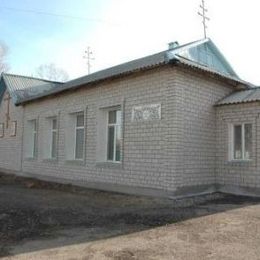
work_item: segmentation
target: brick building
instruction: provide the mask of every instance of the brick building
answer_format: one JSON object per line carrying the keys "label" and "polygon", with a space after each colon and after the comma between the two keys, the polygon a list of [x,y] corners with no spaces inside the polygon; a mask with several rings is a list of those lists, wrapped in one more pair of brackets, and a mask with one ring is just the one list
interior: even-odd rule
{"label": "brick building", "polygon": [[54,82],[22,76],[3,74],[0,83],[0,171],[47,180],[75,184],[98,189],[159,196],[176,197],[220,191],[244,194],[260,195],[260,173],[259,148],[260,128],[259,111],[260,92],[252,85],[240,79],[214,44],[209,38],[180,46],[177,42],[171,43],[166,51],[126,63],[73,80],[63,83]]}

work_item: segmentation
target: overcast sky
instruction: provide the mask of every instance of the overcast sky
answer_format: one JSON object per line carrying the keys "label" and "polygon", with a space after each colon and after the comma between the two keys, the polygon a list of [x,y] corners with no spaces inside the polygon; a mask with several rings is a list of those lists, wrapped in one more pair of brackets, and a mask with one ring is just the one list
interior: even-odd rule
{"label": "overcast sky", "polygon": [[[40,64],[53,62],[68,72],[71,79],[87,74],[86,60],[82,58],[85,48],[89,45],[93,50],[95,59],[92,63],[92,72],[166,49],[168,42],[177,40],[181,44],[200,39],[204,36],[200,18],[197,13],[200,0],[77,0],[0,0],[0,39],[8,45],[10,50],[9,61],[12,73],[32,75]],[[241,78],[260,85],[260,78],[259,67],[260,53],[259,49],[260,43],[259,29],[260,23],[260,0],[206,0],[211,20],[209,24],[208,35],[216,44]],[[57,14],[57,16],[42,14],[49,13]]]}

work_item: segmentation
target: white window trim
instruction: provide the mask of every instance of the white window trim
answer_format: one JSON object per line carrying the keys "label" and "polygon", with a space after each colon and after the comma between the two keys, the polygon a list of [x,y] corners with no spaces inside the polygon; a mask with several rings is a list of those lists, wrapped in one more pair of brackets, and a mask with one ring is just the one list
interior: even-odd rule
{"label": "white window trim", "polygon": [[[35,159],[37,158],[38,148],[38,120],[36,119],[31,119],[27,121],[27,125],[28,124],[33,124],[34,121],[34,126],[33,128],[32,125],[29,126],[32,127],[27,135],[27,138],[29,138],[31,139],[30,144],[30,146],[27,146],[26,157],[28,159]],[[28,136],[28,135],[29,134],[31,135]]]}
{"label": "white window trim", "polygon": [[0,138],[4,138],[5,131],[4,130],[4,123],[0,123]]}
{"label": "white window trim", "polygon": [[[57,147],[58,149],[57,145],[58,141],[57,143],[58,133],[58,121],[57,117],[53,117],[52,119],[51,117],[51,135],[50,150],[50,158],[52,159],[56,159],[57,157]],[[56,134],[56,152],[54,158],[53,155],[53,136],[55,132]],[[53,121],[56,120],[56,127],[54,130],[53,125]]]}
{"label": "white window trim", "polygon": [[[121,146],[120,149],[120,160],[118,161],[116,161],[116,141],[117,131],[118,125],[121,129],[121,136],[122,134],[122,124],[117,123],[118,119],[117,121],[116,119],[116,123],[109,123],[109,112],[114,111],[121,111],[122,112],[121,108],[119,107],[115,107],[117,108],[112,108],[107,110],[107,116],[106,114],[107,120],[107,126],[106,131],[107,137],[107,141],[106,150],[107,148],[106,155],[106,161],[112,163],[119,163],[119,165],[122,161],[122,155]],[[110,128],[108,127],[114,127],[114,149],[113,160],[109,160],[108,157],[108,144],[109,136],[108,138],[109,133],[108,129]],[[122,122],[122,119],[122,118],[121,119],[120,122]],[[121,115],[121,117],[122,117],[122,114]],[[122,137],[121,138],[122,140]]]}
{"label": "white window trim", "polygon": [[16,137],[17,133],[17,121],[11,121],[11,125],[10,129],[11,129],[10,137]]}
{"label": "white window trim", "polygon": [[34,122],[34,127],[32,133],[33,137],[33,141],[32,158],[35,158],[37,153],[37,131],[38,133],[37,128],[37,120],[33,120]]}
{"label": "white window trim", "polygon": [[[236,123],[230,124],[230,130],[229,147],[230,145],[229,154],[229,161],[252,161],[252,158],[245,158],[245,125],[247,124],[251,124],[252,126],[252,132],[253,130],[253,124],[250,122],[246,122],[244,123]],[[241,130],[242,146],[242,158],[238,159],[234,158],[234,130],[235,126],[241,126]]]}
{"label": "white window trim", "polygon": [[[78,112],[76,113],[75,114],[75,121],[74,138],[74,149],[73,160],[78,161],[84,161],[85,153],[85,113],[83,112]],[[84,133],[83,146],[83,157],[81,158],[76,158],[76,144],[77,130],[81,130],[79,129],[83,129]],[[84,123],[83,126],[77,126],[77,116],[80,116],[78,115],[82,115],[84,119]]]}

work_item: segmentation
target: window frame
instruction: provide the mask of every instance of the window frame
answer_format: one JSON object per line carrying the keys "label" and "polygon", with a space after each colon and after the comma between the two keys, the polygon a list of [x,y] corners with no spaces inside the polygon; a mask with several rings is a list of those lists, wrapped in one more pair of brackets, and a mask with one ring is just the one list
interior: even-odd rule
{"label": "window frame", "polygon": [[0,123],[0,138],[4,138],[5,134],[5,124],[4,123]]}
{"label": "window frame", "polygon": [[[114,107],[107,110],[107,114],[106,133],[107,137],[106,152],[106,161],[110,163],[119,163],[119,165],[122,161],[122,111],[121,107]],[[113,140],[114,138],[113,149],[113,158],[112,160],[108,159],[109,153],[109,128],[114,128],[114,133]],[[116,160],[116,144],[117,138],[116,140],[118,128],[120,128],[120,139],[121,137],[120,144],[120,160]],[[109,123],[109,113],[115,111],[116,111],[116,119],[115,123]],[[120,111],[120,115],[121,117],[119,121],[118,122],[117,113],[119,111]]]}
{"label": "window frame", "polygon": [[[230,139],[229,141],[230,145],[229,160],[232,161],[252,161],[253,148],[254,147],[251,148],[252,150],[250,158],[246,158],[245,155],[245,125],[251,125],[252,136],[252,140],[251,141],[253,146],[253,126],[252,122],[246,122],[242,123],[238,122],[230,125]],[[241,126],[241,150],[242,154],[241,158],[235,158],[234,152],[235,150],[235,127],[237,126]]]}
{"label": "window frame", "polygon": [[[57,155],[58,141],[58,121],[57,117],[52,117],[51,119],[50,117],[51,123],[51,127],[50,131],[51,135],[50,146],[50,153],[49,155],[50,159],[57,159]],[[56,134],[56,143],[55,141],[56,149],[55,156],[53,156],[53,136],[55,132]],[[56,120],[56,128],[54,128],[54,126],[53,121]]]}
{"label": "window frame", "polygon": [[17,133],[17,121],[11,121],[11,125],[10,128],[11,130],[10,137],[16,137]]}
{"label": "window frame", "polygon": [[[85,114],[83,110],[82,112],[78,112],[74,114],[72,114],[74,117],[74,143],[73,156],[73,160],[78,161],[84,161],[85,151]],[[83,145],[82,154],[82,158],[76,158],[77,140],[77,130],[83,130]],[[81,126],[77,126],[77,117],[79,116],[83,116],[83,125]]]}
{"label": "window frame", "polygon": [[38,132],[37,129],[38,131],[37,126],[37,120],[35,119],[36,120],[32,120],[34,124],[33,131],[32,129],[33,141],[33,150],[32,157],[35,158],[37,154],[37,136]]}
{"label": "window frame", "polygon": [[[29,127],[30,131],[27,135],[29,139],[28,138],[28,142],[30,138],[31,141],[29,142],[31,142],[29,147],[26,149],[30,149],[26,152],[27,154],[27,158],[30,159],[35,159],[37,158],[38,148],[38,120],[36,119],[31,119],[27,121],[27,123]],[[29,137],[28,135],[29,133]]]}

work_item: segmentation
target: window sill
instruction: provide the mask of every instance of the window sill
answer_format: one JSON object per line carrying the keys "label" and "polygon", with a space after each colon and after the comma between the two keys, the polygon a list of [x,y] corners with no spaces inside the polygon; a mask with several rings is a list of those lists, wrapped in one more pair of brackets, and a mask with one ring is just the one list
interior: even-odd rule
{"label": "window sill", "polygon": [[42,160],[43,162],[48,163],[57,163],[58,162],[57,158],[46,158]]}
{"label": "window sill", "polygon": [[67,161],[66,159],[66,164],[77,165],[84,166],[85,165],[85,161],[84,160],[76,159],[68,159]]}
{"label": "window sill", "polygon": [[113,162],[108,161],[104,162],[97,162],[96,165],[97,168],[107,168],[118,169],[122,169],[123,167],[122,162]]}
{"label": "window sill", "polygon": [[232,159],[230,160],[228,161],[230,162],[252,162],[252,159]]}
{"label": "window sill", "polygon": [[38,159],[35,157],[26,157],[25,160],[28,161],[36,161]]}
{"label": "window sill", "polygon": [[227,164],[232,165],[237,165],[241,166],[245,165],[245,166],[249,165],[253,163],[253,160],[251,159],[245,160],[242,159],[238,160],[231,160],[227,161]]}

